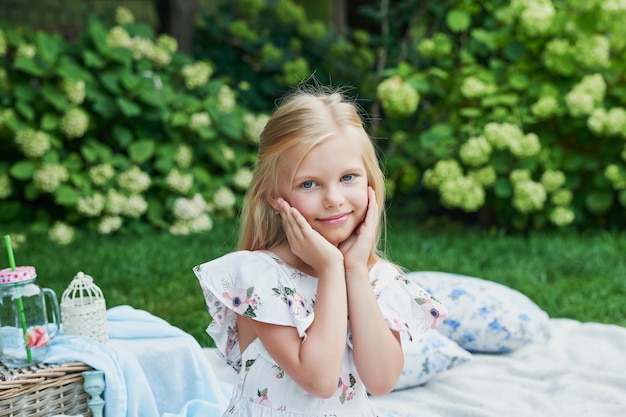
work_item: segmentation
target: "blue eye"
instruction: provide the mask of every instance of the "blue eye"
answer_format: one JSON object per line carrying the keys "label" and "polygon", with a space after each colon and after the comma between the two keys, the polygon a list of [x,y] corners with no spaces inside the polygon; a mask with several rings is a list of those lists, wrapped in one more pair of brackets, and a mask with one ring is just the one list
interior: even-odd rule
{"label": "blue eye", "polygon": [[347,174],[342,177],[342,181],[350,181],[354,179],[355,177],[355,175],[353,174]]}
{"label": "blue eye", "polygon": [[314,182],[312,181],[306,181],[301,184],[302,189],[303,188],[308,189],[313,188],[314,184]]}

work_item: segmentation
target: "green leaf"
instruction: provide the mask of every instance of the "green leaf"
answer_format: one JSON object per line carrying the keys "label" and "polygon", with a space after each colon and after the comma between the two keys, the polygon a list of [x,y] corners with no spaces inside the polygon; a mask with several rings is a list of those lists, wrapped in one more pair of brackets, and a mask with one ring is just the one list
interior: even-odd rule
{"label": "green leaf", "polygon": [[30,58],[25,57],[21,56],[17,56],[14,61],[14,68],[22,71],[28,74],[36,77],[40,77],[44,76],[46,72],[41,66],[36,63]]}
{"label": "green leaf", "polygon": [[480,117],[483,113],[483,112],[482,108],[472,107],[468,107],[466,108],[462,108],[459,110],[459,114],[464,117],[469,118],[476,118]]}
{"label": "green leaf", "polygon": [[496,179],[494,186],[494,193],[497,197],[502,198],[508,198],[512,196],[512,188],[508,179],[500,177]]}
{"label": "green leaf", "polygon": [[48,83],[43,85],[41,89],[41,93],[45,100],[53,106],[53,107],[61,112],[67,111],[70,107],[70,104],[65,95],[61,90],[51,83]]}
{"label": "green leaf", "polygon": [[446,16],[446,22],[451,31],[456,32],[461,32],[465,30],[470,26],[471,20],[470,15],[461,10],[455,9],[449,12]]}
{"label": "green leaf", "polygon": [[92,41],[98,52],[106,56],[110,51],[111,48],[107,45],[106,39],[107,33],[103,25],[95,15],[90,15],[88,21],[88,33]]}
{"label": "green leaf", "polygon": [[30,101],[34,100],[37,95],[36,90],[29,84],[24,83],[20,83],[16,85],[13,90],[13,93],[15,97],[24,101]]}
{"label": "green leaf", "polygon": [[519,41],[510,41],[504,48],[504,53],[507,58],[512,61],[517,61],[521,59],[526,53],[526,49],[524,43]]}
{"label": "green leaf", "polygon": [[141,81],[141,78],[134,74],[130,72],[124,72],[120,77],[120,84],[128,91],[134,92],[138,87]]}
{"label": "green leaf", "polygon": [[54,191],[55,203],[66,206],[72,206],[76,205],[81,196],[80,193],[69,186],[64,184],[62,184]]}
{"label": "green leaf", "polygon": [[50,34],[41,31],[36,33],[36,44],[38,55],[42,57],[49,65],[53,65],[56,61],[60,53],[63,48],[62,40],[58,34]]}
{"label": "green leaf", "polygon": [[59,122],[59,118],[55,115],[50,113],[46,113],[42,116],[41,121],[41,129],[45,131],[51,131],[57,129]]}
{"label": "green leaf", "polygon": [[437,124],[432,128],[425,132],[420,136],[420,142],[423,147],[427,149],[431,149],[437,146],[443,138],[449,137],[453,134],[453,130],[451,126],[447,124]]}
{"label": "green leaf", "polygon": [[11,220],[17,217],[20,212],[22,207],[20,203],[15,201],[3,201],[1,204],[0,216],[0,220],[7,221]]}
{"label": "green leaf", "polygon": [[15,178],[21,180],[27,180],[31,179],[33,175],[37,168],[37,163],[32,160],[21,160],[12,165],[9,171],[10,175]]}
{"label": "green leaf", "polygon": [[496,45],[494,41],[494,37],[492,33],[487,31],[483,29],[475,29],[471,31],[471,38],[484,45],[490,50],[496,50]]}
{"label": "green leaf", "polygon": [[123,97],[119,97],[115,100],[118,107],[122,112],[125,116],[130,117],[137,116],[141,114],[141,107],[136,104],[130,101]]}
{"label": "green leaf", "polygon": [[31,105],[27,103],[22,101],[18,101],[15,106],[17,110],[25,119],[29,121],[33,121],[35,117],[35,111]]}
{"label": "green leaf", "polygon": [[118,84],[119,80],[119,74],[116,72],[109,72],[101,73],[100,78],[103,86],[109,91],[117,95],[122,94],[122,90]]}
{"label": "green leaf", "polygon": [[87,50],[83,52],[83,60],[85,61],[85,65],[88,67],[94,68],[98,69],[104,67],[105,64],[101,57],[92,51],[88,50]]}
{"label": "green leaf", "polygon": [[115,124],[112,129],[113,136],[116,138],[117,142],[124,146],[128,146],[133,140],[134,136],[131,130],[122,125]]}
{"label": "green leaf", "polygon": [[132,143],[129,147],[129,154],[132,160],[138,163],[142,163],[146,161],[153,156],[155,149],[155,145],[154,141],[150,140],[143,140]]}

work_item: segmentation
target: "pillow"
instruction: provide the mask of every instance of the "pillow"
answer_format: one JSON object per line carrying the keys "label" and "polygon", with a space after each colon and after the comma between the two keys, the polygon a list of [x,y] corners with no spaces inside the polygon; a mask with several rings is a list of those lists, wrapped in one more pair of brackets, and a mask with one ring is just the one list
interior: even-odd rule
{"label": "pillow", "polygon": [[525,295],[513,289],[498,283],[473,277],[441,272],[410,272],[405,276],[421,286],[444,305],[448,310],[447,316],[436,329],[470,352],[485,352],[494,353],[509,352],[529,343],[543,339],[546,333],[549,316]]}
{"label": "pillow", "polygon": [[401,374],[393,390],[399,390],[422,385],[437,375],[469,361],[472,359],[471,353],[463,349],[456,343],[443,335],[436,330],[432,330],[425,334],[422,338],[411,342],[403,331],[402,336],[402,343],[404,354],[404,366]]}

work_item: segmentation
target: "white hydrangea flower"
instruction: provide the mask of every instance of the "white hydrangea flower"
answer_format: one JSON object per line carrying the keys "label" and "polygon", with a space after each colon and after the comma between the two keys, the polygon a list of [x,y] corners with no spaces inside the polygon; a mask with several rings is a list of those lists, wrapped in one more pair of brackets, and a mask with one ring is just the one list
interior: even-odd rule
{"label": "white hydrangea flower", "polygon": [[190,121],[190,128],[196,131],[203,127],[208,127],[212,124],[210,116],[207,112],[202,112],[198,113],[192,113]]}
{"label": "white hydrangea flower", "polygon": [[531,112],[536,116],[540,118],[545,119],[552,117],[558,113],[559,107],[557,99],[553,96],[542,96],[531,108]]}
{"label": "white hydrangea flower", "polygon": [[120,229],[123,223],[123,219],[118,216],[104,216],[100,221],[97,228],[98,232],[103,235],[107,235],[111,234]]}
{"label": "white hydrangea flower", "polygon": [[8,197],[12,194],[12,189],[10,179],[8,175],[6,174],[1,174],[0,177],[0,199],[4,199]]}
{"label": "white hydrangea flower", "polygon": [[180,145],[177,150],[174,159],[175,163],[181,168],[187,168],[191,165],[193,157],[193,152],[190,146],[184,145]]}
{"label": "white hydrangea flower", "polygon": [[115,168],[110,164],[101,164],[93,167],[89,169],[89,176],[91,180],[94,184],[98,186],[102,186],[106,184],[115,174]]}
{"label": "white hydrangea flower", "polygon": [[226,187],[222,187],[216,191],[213,197],[213,204],[217,210],[229,210],[235,205],[236,201],[235,195],[230,188]]}
{"label": "white hydrangea flower", "polygon": [[588,118],[586,123],[591,132],[597,135],[605,135],[605,125],[607,124],[607,120],[608,116],[607,111],[603,108],[595,108],[591,114]]}
{"label": "white hydrangea flower", "polygon": [[140,167],[134,166],[128,170],[121,173],[118,178],[118,186],[134,194],[139,194],[145,191],[149,188],[151,184],[151,180],[150,176],[146,173],[140,170]]}
{"label": "white hydrangea flower", "polygon": [[101,214],[104,209],[106,202],[106,197],[101,194],[98,193],[85,197],[80,198],[77,203],[76,207],[78,212],[83,215],[89,217],[97,217]]}
{"label": "white hydrangea flower", "polygon": [[512,154],[520,158],[532,156],[537,155],[541,150],[541,144],[538,136],[534,133],[530,133],[525,135],[521,135],[515,138],[509,142],[509,148]]}
{"label": "white hydrangea flower", "polygon": [[481,185],[484,187],[489,187],[494,184],[497,178],[497,174],[493,166],[488,165],[479,169],[471,170],[468,174]]}
{"label": "white hydrangea flower", "polygon": [[35,46],[31,44],[27,44],[25,43],[19,45],[17,50],[16,53],[17,56],[31,59],[35,57],[37,50]]}
{"label": "white hydrangea flower", "polygon": [[594,34],[596,35],[583,36],[579,37],[574,46],[576,52],[575,56],[578,62],[586,68],[605,67],[609,64],[610,58],[610,42],[608,37],[605,35]]}
{"label": "white hydrangea flower", "polygon": [[525,6],[520,16],[520,22],[522,30],[529,36],[539,36],[548,33],[553,26],[554,19],[556,12],[554,6],[550,0],[527,0],[523,2]]}
{"label": "white hydrangea flower", "polygon": [[258,143],[260,136],[266,125],[269,120],[270,116],[266,114],[262,114],[254,115],[249,113],[244,116],[245,128],[245,132],[246,136],[254,142]]}
{"label": "white hydrangea flower", "polygon": [[157,45],[160,47],[165,49],[165,50],[171,54],[175,53],[178,49],[178,44],[176,38],[173,37],[167,34],[161,34],[157,39]]}
{"label": "white hydrangea flower", "polygon": [[566,226],[572,223],[575,219],[575,213],[571,208],[567,207],[558,206],[551,210],[549,217],[550,221],[554,224],[560,227]]}
{"label": "white hydrangea flower", "polygon": [[18,131],[15,136],[15,141],[18,146],[24,155],[31,158],[38,158],[44,156],[47,151],[51,149],[51,142],[48,134],[44,132],[31,129],[27,129]]}
{"label": "white hydrangea flower", "polygon": [[80,108],[73,108],[64,114],[60,121],[60,129],[67,138],[71,139],[83,137],[89,126],[89,114]]}
{"label": "white hydrangea flower", "polygon": [[474,167],[482,165],[489,161],[492,149],[491,146],[484,136],[472,137],[460,147],[459,152],[460,159],[467,165]]}
{"label": "white hydrangea flower", "polygon": [[400,76],[393,76],[382,81],[377,87],[377,96],[381,103],[383,110],[389,117],[396,118],[406,117],[415,113],[419,104],[420,96],[418,92],[409,84],[404,82]]}
{"label": "white hydrangea flower", "polygon": [[236,104],[235,96],[231,88],[226,85],[221,85],[218,95],[218,102],[217,106],[219,111],[222,113],[228,113],[232,112],[235,108]]}
{"label": "white hydrangea flower", "polygon": [[183,195],[187,194],[192,187],[194,183],[194,179],[192,174],[184,174],[176,169],[172,169],[168,174],[166,178],[166,182],[169,187],[174,191],[178,193]]}
{"label": "white hydrangea flower", "polygon": [[538,211],[542,209],[547,198],[547,193],[542,184],[531,180],[524,181],[519,181],[514,183],[514,195],[512,201],[512,205],[519,213],[529,213]]}
{"label": "white hydrangea flower", "polygon": [[130,24],[135,22],[135,18],[132,12],[126,7],[122,6],[118,6],[115,10],[115,20],[117,24],[121,25]]}
{"label": "white hydrangea flower", "polygon": [[48,235],[49,239],[53,242],[62,245],[66,245],[72,242],[74,238],[74,229],[70,226],[60,221],[56,221],[50,229],[49,228]]}
{"label": "white hydrangea flower", "polygon": [[197,62],[197,63],[186,65],[181,69],[185,85],[188,89],[193,90],[205,86],[210,78],[214,71],[213,67],[207,62]]}
{"label": "white hydrangea flower", "polygon": [[110,214],[117,215],[121,215],[124,211],[126,206],[127,198],[125,195],[114,189],[109,189],[106,196],[106,212]]}
{"label": "white hydrangea flower", "polygon": [[440,195],[442,204],[447,207],[452,208],[459,208],[467,212],[475,212],[485,203],[485,192],[482,186],[472,177],[458,177],[446,180],[440,185]]}
{"label": "white hydrangea flower", "polygon": [[605,122],[604,129],[608,135],[615,135],[624,134],[626,131],[626,110],[620,107],[616,107],[609,110],[606,117]]}
{"label": "white hydrangea flower", "polygon": [[561,189],[554,191],[551,195],[551,202],[556,206],[566,206],[570,204],[573,199],[573,194],[571,190],[565,189]]}
{"label": "white hydrangea flower", "polygon": [[615,190],[619,190],[626,189],[626,169],[622,168],[616,164],[609,164],[605,169],[604,174],[607,179],[611,182],[612,186]]}
{"label": "white hydrangea flower", "polygon": [[444,182],[448,180],[463,176],[463,169],[457,160],[439,160],[432,169],[429,169],[424,172],[423,181],[425,186],[432,189],[436,189]]}
{"label": "white hydrangea flower", "polygon": [[61,83],[61,88],[67,98],[72,104],[79,105],[83,103],[86,95],[86,85],[84,80],[75,81],[68,79],[63,79]]}
{"label": "white hydrangea flower", "polygon": [[179,220],[187,221],[199,216],[205,212],[207,208],[207,204],[203,198],[200,194],[196,194],[193,198],[189,199],[185,198],[177,198],[174,203],[173,210],[174,217]]}
{"label": "white hydrangea flower", "polygon": [[560,188],[565,184],[566,180],[566,176],[562,171],[558,170],[545,170],[541,176],[540,181],[541,183],[548,192],[553,192]]}
{"label": "white hydrangea flower", "polygon": [[113,26],[109,31],[106,38],[106,42],[109,47],[118,47],[130,49],[132,43],[132,39],[128,32],[124,28],[120,26]]}
{"label": "white hydrangea flower", "polygon": [[133,218],[138,218],[146,212],[148,208],[148,204],[142,195],[137,194],[133,194],[126,198],[125,204],[123,205],[122,214],[128,217]]}
{"label": "white hydrangea flower", "polygon": [[232,161],[235,159],[236,155],[233,149],[227,146],[222,146],[222,148],[221,148],[224,160],[228,161]]}
{"label": "white hydrangea flower", "polygon": [[496,87],[493,85],[485,82],[475,76],[469,76],[464,79],[460,89],[461,93],[464,97],[471,98],[479,98],[487,95],[492,94],[496,91]]}
{"label": "white hydrangea flower", "polygon": [[485,138],[494,149],[502,150],[510,148],[511,143],[521,140],[523,133],[518,126],[508,123],[504,123],[490,122],[485,125],[483,132]]}
{"label": "white hydrangea flower", "polygon": [[233,178],[233,182],[236,187],[241,190],[247,190],[253,178],[253,173],[250,169],[246,168],[240,168],[235,174]]}
{"label": "white hydrangea flower", "polygon": [[55,191],[61,183],[67,181],[69,178],[69,173],[64,166],[56,164],[45,164],[33,174],[33,185],[40,190],[51,193]]}
{"label": "white hydrangea flower", "polygon": [[527,169],[515,169],[510,172],[509,177],[510,180],[512,184],[513,184],[524,181],[530,181],[532,177],[531,172]]}
{"label": "white hydrangea flower", "polygon": [[600,73],[586,76],[578,83],[571,90],[565,97],[565,102],[571,115],[575,117],[587,116],[593,113],[594,109],[599,106],[604,99],[606,93],[607,85]]}

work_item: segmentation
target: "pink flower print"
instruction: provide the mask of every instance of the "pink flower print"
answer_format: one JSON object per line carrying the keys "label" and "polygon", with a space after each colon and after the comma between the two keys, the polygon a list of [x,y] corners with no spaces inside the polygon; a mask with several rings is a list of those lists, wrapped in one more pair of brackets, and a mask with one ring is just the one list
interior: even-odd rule
{"label": "pink flower print", "polygon": [[426,323],[432,328],[430,329],[435,329],[439,323],[439,321],[444,319],[445,315],[440,314],[440,312],[435,306],[432,301],[430,297],[425,298],[421,298],[415,299],[423,310]]}
{"label": "pink flower print", "polygon": [[338,387],[335,396],[339,397],[339,400],[342,404],[346,401],[353,399],[355,394],[354,389],[355,384],[356,386],[356,380],[354,376],[350,373],[342,372],[338,382]]}
{"label": "pink flower print", "polygon": [[41,326],[37,326],[27,332],[26,337],[26,346],[29,348],[41,348],[47,345],[50,341],[49,335],[45,329]]}
{"label": "pink flower print", "polygon": [[305,307],[306,307],[305,300],[303,296],[299,293],[294,292],[290,294],[287,294],[286,298],[290,311],[296,316],[308,317],[308,313]]}
{"label": "pink flower print", "polygon": [[257,390],[257,398],[253,401],[266,406],[271,407],[271,402],[268,398],[267,393],[267,388],[266,388],[262,390]]}
{"label": "pink flower print", "polygon": [[239,314],[243,314],[247,308],[248,304],[248,299],[246,290],[242,288],[232,288],[227,291],[223,292],[222,296],[227,300],[231,302],[230,308]]}

